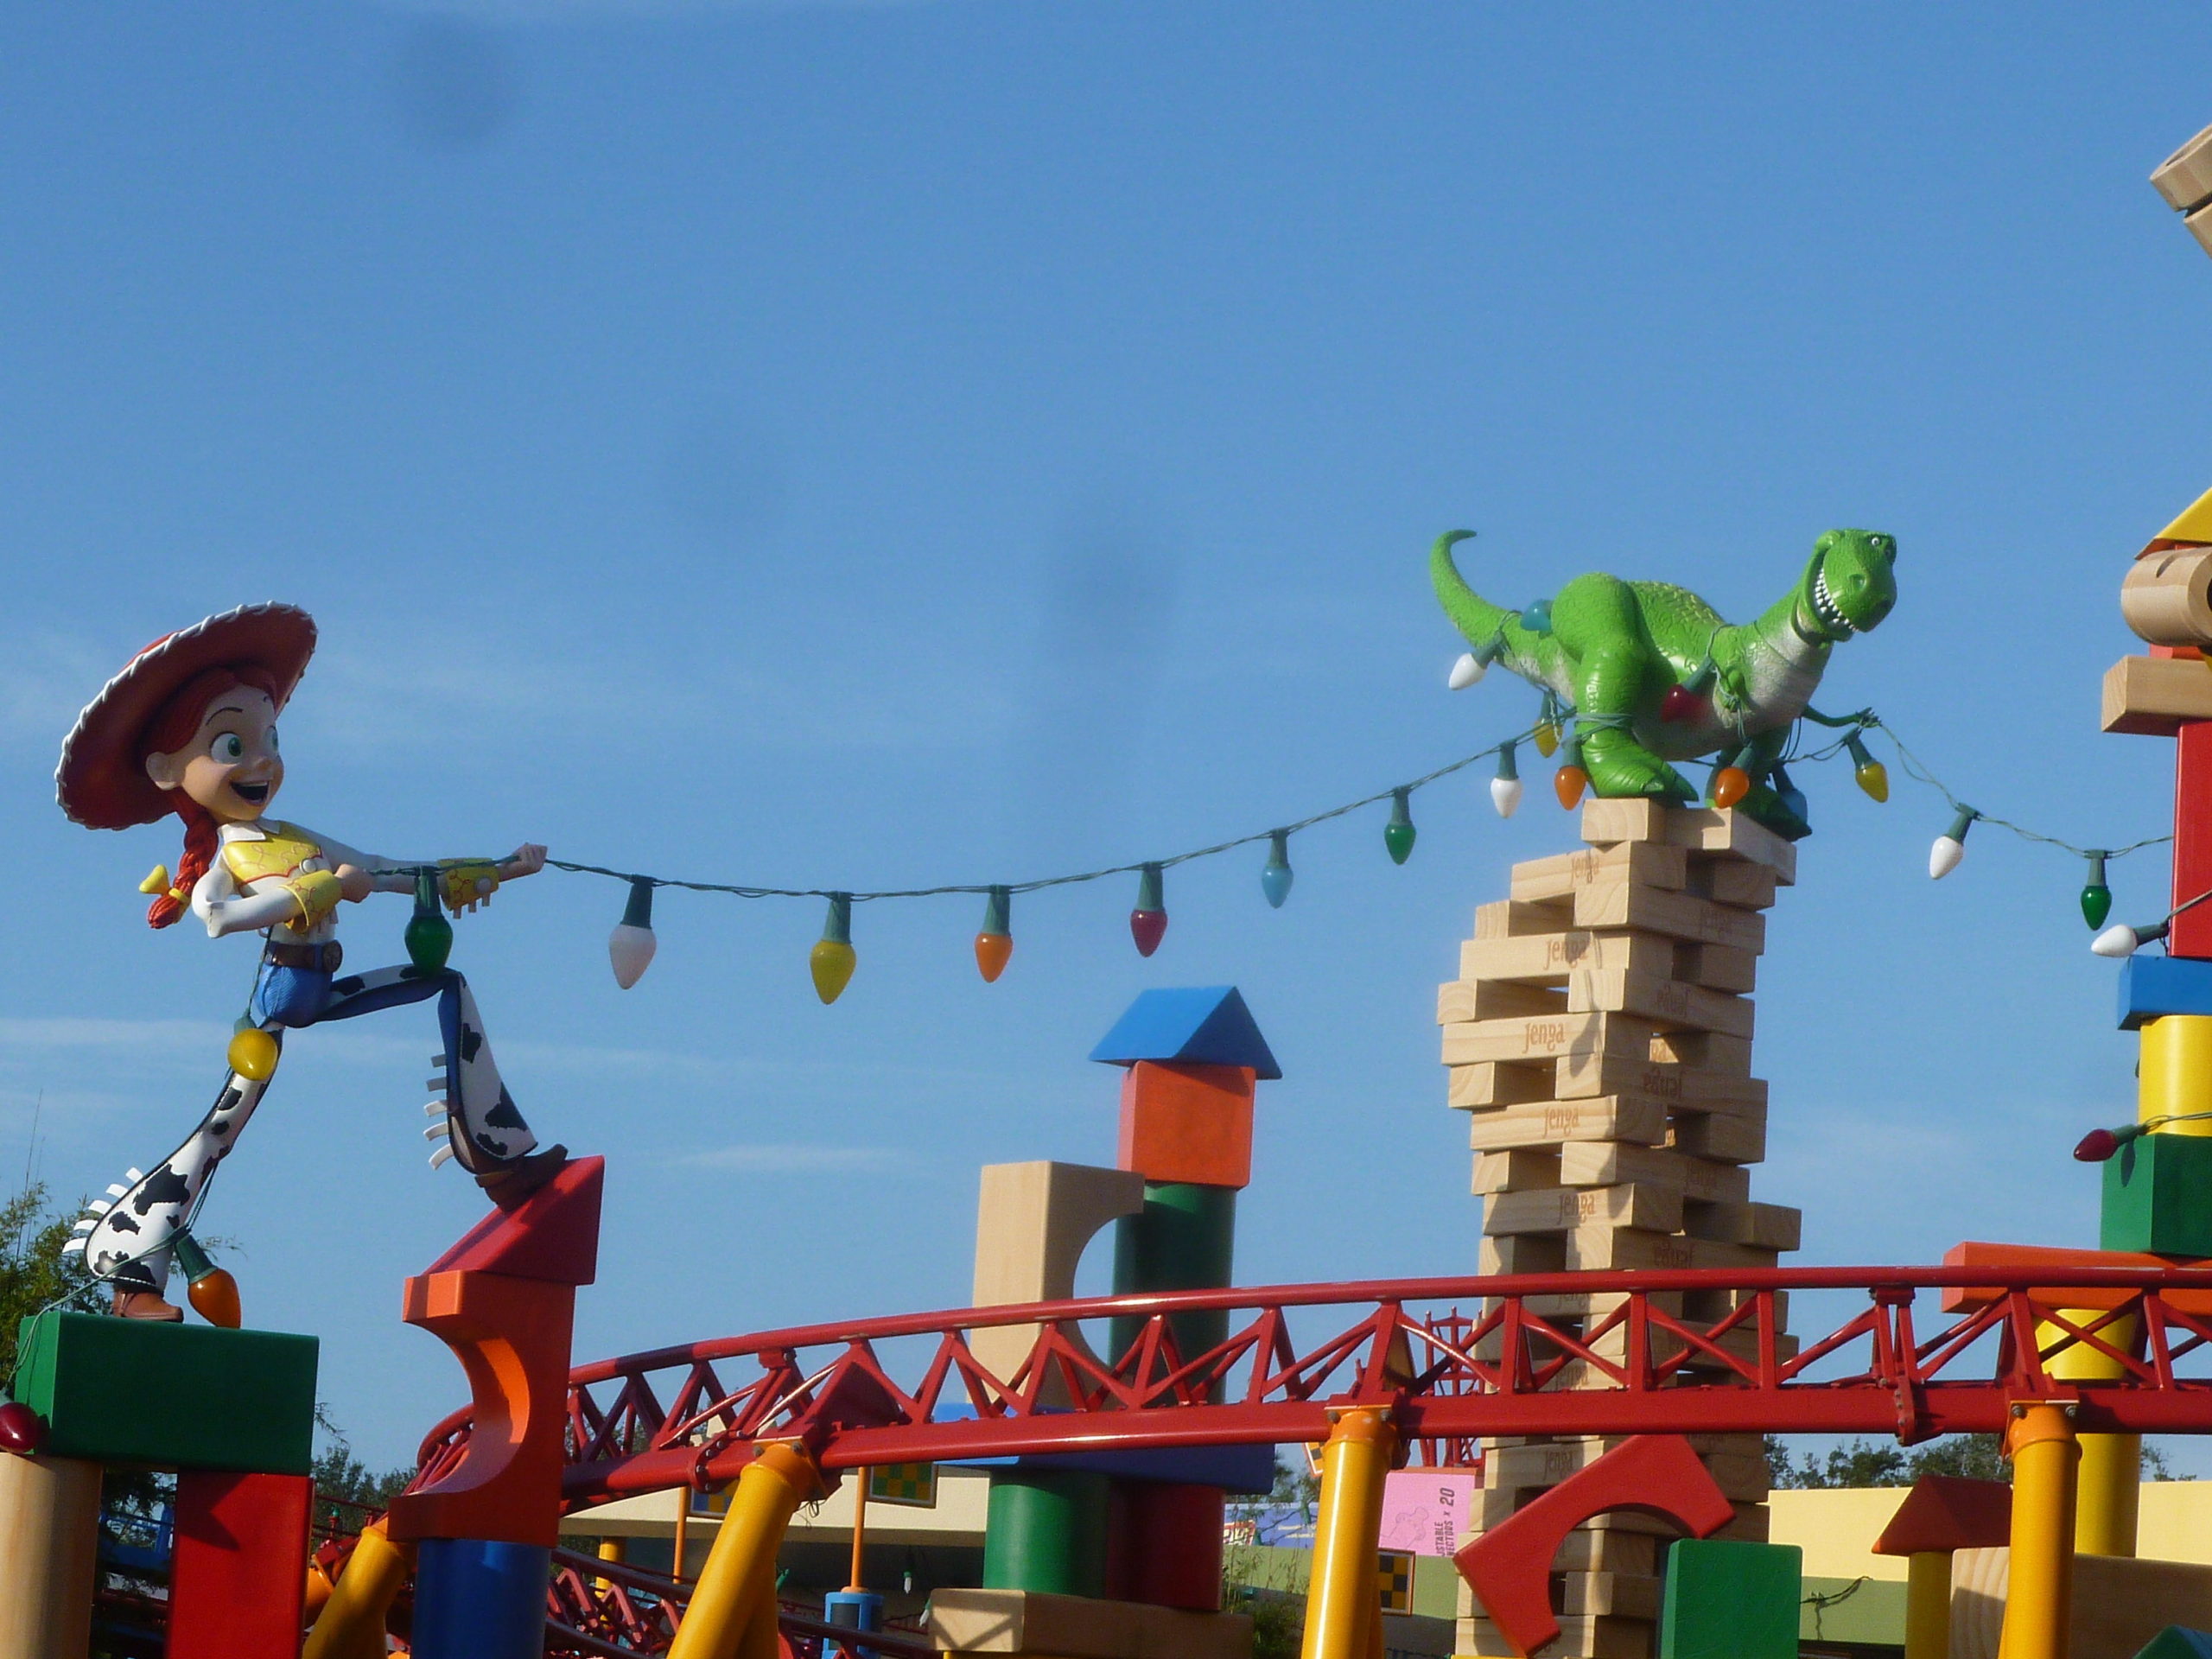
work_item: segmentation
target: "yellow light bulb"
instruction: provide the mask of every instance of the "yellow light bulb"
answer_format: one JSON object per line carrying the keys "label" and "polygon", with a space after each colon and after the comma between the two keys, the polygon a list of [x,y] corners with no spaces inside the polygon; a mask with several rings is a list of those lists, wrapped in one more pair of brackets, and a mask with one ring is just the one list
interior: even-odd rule
{"label": "yellow light bulb", "polygon": [[281,1052],[273,1036],[256,1027],[237,1032],[227,1048],[227,1062],[236,1074],[253,1082],[264,1082],[274,1074]]}

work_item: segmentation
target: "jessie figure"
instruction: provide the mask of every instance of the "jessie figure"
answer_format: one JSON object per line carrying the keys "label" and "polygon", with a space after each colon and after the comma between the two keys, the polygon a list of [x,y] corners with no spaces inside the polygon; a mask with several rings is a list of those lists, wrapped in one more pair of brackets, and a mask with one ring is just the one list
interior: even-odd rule
{"label": "jessie figure", "polygon": [[[285,777],[275,725],[315,647],[315,624],[298,607],[270,603],[243,607],[166,637],[138,653],[81,714],[65,744],[56,777],[58,801],[69,817],[90,828],[118,830],[175,815],[184,823],[184,849],[173,880],[158,868],[145,887],[156,893],[146,919],[159,930],[192,915],[212,936],[256,933],[264,941],[249,1008],[213,1106],[181,1146],[149,1175],[134,1169],[79,1224],[71,1245],[114,1291],[114,1312],[126,1317],[178,1320],[182,1313],[163,1299],[173,1243],[194,1216],[210,1178],[255,1110],[277,1060],[285,1031],[437,998],[442,1040],[429,1106],[432,1167],[454,1158],[499,1205],[511,1205],[545,1182],[566,1159],[562,1147],[541,1150],[500,1079],[469,988],[456,971],[404,966],[342,974],[337,907],[378,892],[412,892],[423,866],[366,854],[268,813]],[[499,884],[540,871],[546,849],[526,843],[499,864],[451,862],[434,868],[443,899],[457,913],[486,901]]]}

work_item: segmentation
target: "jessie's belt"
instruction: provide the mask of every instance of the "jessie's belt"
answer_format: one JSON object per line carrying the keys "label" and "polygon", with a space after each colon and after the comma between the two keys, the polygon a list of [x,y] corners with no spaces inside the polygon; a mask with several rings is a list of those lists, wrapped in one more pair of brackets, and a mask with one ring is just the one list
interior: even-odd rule
{"label": "jessie's belt", "polygon": [[332,941],[320,945],[305,945],[271,942],[266,946],[266,959],[275,966],[330,973],[337,971],[342,963],[342,948],[339,942]]}

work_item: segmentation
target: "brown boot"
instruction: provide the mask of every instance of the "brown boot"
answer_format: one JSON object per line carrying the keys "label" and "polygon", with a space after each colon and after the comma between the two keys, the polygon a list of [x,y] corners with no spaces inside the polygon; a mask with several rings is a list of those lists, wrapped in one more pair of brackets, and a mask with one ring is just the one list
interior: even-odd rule
{"label": "brown boot", "polygon": [[476,1182],[499,1209],[512,1211],[552,1179],[569,1161],[565,1147],[556,1144],[475,1175]]}
{"label": "brown boot", "polygon": [[118,1286],[114,1289],[111,1313],[115,1317],[159,1322],[181,1322],[184,1316],[181,1309],[167,1302],[156,1291],[143,1288],[133,1288]]}

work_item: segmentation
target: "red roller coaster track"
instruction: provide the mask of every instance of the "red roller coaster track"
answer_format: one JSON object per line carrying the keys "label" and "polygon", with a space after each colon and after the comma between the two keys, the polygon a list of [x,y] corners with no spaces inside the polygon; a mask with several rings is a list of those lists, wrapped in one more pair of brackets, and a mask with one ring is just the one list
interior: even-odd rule
{"label": "red roller coaster track", "polygon": [[[566,1499],[572,1507],[636,1492],[732,1479],[766,1440],[805,1439],[828,1469],[1030,1452],[1315,1441],[1326,1436],[1329,1408],[1356,1402],[1392,1406],[1402,1433],[1450,1454],[1481,1435],[1796,1432],[1870,1433],[1913,1441],[1947,1433],[1998,1431],[2016,1401],[2071,1399],[2082,1431],[2212,1432],[2212,1269],[2074,1268],[2019,1266],[1564,1274],[1294,1286],[1105,1298],[915,1314],[782,1330],[674,1347],[579,1367],[571,1374]],[[1789,1293],[1847,1294],[1858,1303],[1849,1317],[1798,1346],[1783,1332]],[[1036,1325],[1024,1361],[1003,1377],[976,1359],[968,1339],[978,1329]],[[423,1442],[418,1484],[450,1467],[468,1433],[465,1411],[440,1424]],[[1077,1325],[1113,1315],[1142,1321],[1122,1354],[1103,1363],[1076,1336]],[[1171,1319],[1199,1311],[1228,1314],[1227,1338],[1200,1353],[1179,1352]],[[2053,1360],[2099,1355],[2118,1375],[2102,1381],[2059,1381]],[[1580,1318],[1551,1309],[1605,1308]]]}

